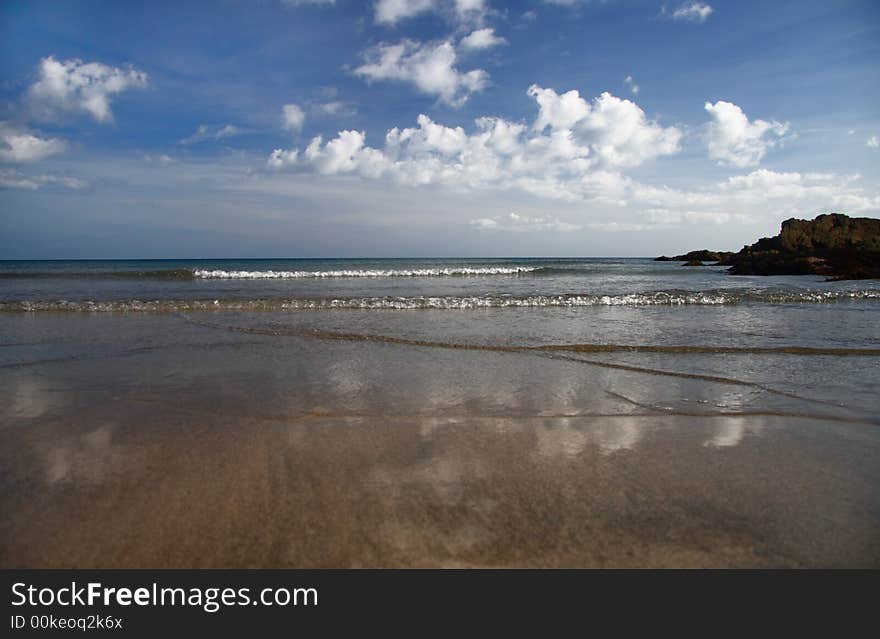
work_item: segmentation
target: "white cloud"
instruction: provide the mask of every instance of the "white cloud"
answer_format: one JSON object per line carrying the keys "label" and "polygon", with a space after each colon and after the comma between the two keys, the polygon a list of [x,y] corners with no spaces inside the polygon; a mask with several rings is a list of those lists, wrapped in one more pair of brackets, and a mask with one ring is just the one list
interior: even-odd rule
{"label": "white cloud", "polygon": [[489,11],[486,0],[377,0],[374,7],[374,22],[392,26],[403,20],[428,12],[438,13],[461,25],[481,25]]}
{"label": "white cloud", "polygon": [[65,176],[45,175],[36,175],[29,176],[15,170],[0,170],[0,189],[13,189],[36,190],[45,185],[52,184],[57,184],[64,187],[76,190],[84,188],[89,185],[80,179]]}
{"label": "white cloud", "polygon": [[[841,211],[853,215],[880,216],[880,193],[875,184],[866,183],[857,175],[777,172],[761,169],[716,182],[688,188],[674,188],[661,184],[647,184],[613,171],[590,172],[578,179],[547,179],[534,172],[530,180],[515,176],[472,186],[458,182],[454,171],[440,179],[421,183],[431,185],[413,190],[401,177],[418,175],[415,165],[392,166],[376,180],[364,180],[358,185],[351,176],[327,177],[319,181],[308,173],[315,170],[304,162],[286,174],[272,172],[248,183],[248,187],[261,192],[299,194],[303,188],[319,187],[322,194],[359,193],[357,202],[350,204],[358,220],[365,223],[418,223],[405,213],[398,216],[385,212],[389,202],[403,203],[432,211],[436,224],[471,224],[473,229],[500,230],[511,222],[503,220],[509,210],[532,217],[556,216],[557,220],[597,232],[649,231],[653,229],[688,229],[699,227],[706,230],[700,242],[714,248],[733,248],[777,227],[780,219],[790,217],[811,218],[822,212]],[[746,232],[736,230],[747,225],[753,230]],[[430,166],[423,175],[431,176]],[[404,188],[389,188],[396,183]]]}
{"label": "white cloud", "polygon": [[108,66],[98,62],[85,63],[77,59],[58,61],[50,56],[41,60],[38,79],[29,89],[27,98],[32,117],[41,120],[56,120],[65,115],[85,112],[98,122],[112,122],[111,97],[129,89],[147,87],[148,75],[133,68],[123,69]]}
{"label": "white cloud", "polygon": [[321,116],[350,117],[357,113],[357,108],[353,105],[342,101],[338,101],[321,102],[315,103],[310,106],[310,111],[314,114]]}
{"label": "white cloud", "polygon": [[267,166],[272,169],[281,169],[290,166],[297,166],[299,158],[299,150],[297,149],[286,150],[282,149],[275,149],[270,155],[267,161]]}
{"label": "white cloud", "polygon": [[551,89],[546,89],[533,85],[528,93],[536,98],[540,108],[539,115],[534,126],[535,130],[542,131],[547,127],[557,131],[570,131],[572,139],[581,144],[588,146],[596,158],[605,166],[622,167],[637,166],[650,159],[675,153],[680,149],[681,131],[675,127],[663,127],[653,121],[648,120],[643,110],[631,101],[622,99],[605,92],[593,100],[592,105],[582,98],[576,90],[559,95]]}
{"label": "white cloud", "polygon": [[13,163],[18,164],[36,162],[60,153],[66,149],[66,143],[62,140],[54,138],[42,138],[29,131],[17,128],[6,122],[0,122],[0,162]]}
{"label": "white cloud", "polygon": [[583,226],[562,221],[557,218],[549,216],[527,216],[515,213],[510,213],[505,216],[496,216],[471,220],[471,225],[480,230],[487,231],[538,232],[567,232],[580,230]]}
{"label": "white cloud", "polygon": [[336,138],[324,144],[321,136],[315,137],[301,154],[298,149],[286,151],[277,148],[269,157],[268,167],[278,169],[290,166],[306,166],[320,174],[325,175],[356,173],[366,177],[379,177],[388,167],[387,160],[380,151],[365,146],[365,133],[356,131],[341,131]]}
{"label": "white cloud", "polygon": [[640,86],[636,84],[632,76],[628,75],[624,80],[624,84],[626,84],[633,95],[638,95],[640,91]]}
{"label": "white cloud", "polygon": [[539,115],[532,127],[537,131],[543,131],[549,126],[555,129],[570,129],[578,122],[586,118],[590,111],[590,105],[581,98],[578,90],[571,90],[561,95],[557,94],[553,89],[544,89],[532,84],[528,90],[528,94],[535,98],[539,106]]}
{"label": "white cloud", "polygon": [[460,40],[460,47],[469,50],[476,50],[485,49],[507,43],[503,37],[495,35],[493,28],[483,28],[474,31]]}
{"label": "white cloud", "polygon": [[690,1],[680,4],[670,15],[671,19],[681,21],[699,22],[700,23],[705,22],[715,10],[710,5],[696,1]]}
{"label": "white cloud", "polygon": [[405,39],[396,44],[382,43],[369,49],[364,54],[365,64],[355,69],[354,73],[371,81],[380,80],[402,81],[412,84],[422,93],[436,96],[451,106],[461,106],[472,93],[482,90],[488,83],[488,73],[480,68],[464,72],[456,68],[457,55],[453,44],[448,41],[437,43],[420,43]]}
{"label": "white cloud", "polygon": [[227,124],[220,128],[214,135],[215,139],[220,139],[237,136],[246,133],[246,131],[234,125]]}
{"label": "white cloud", "polygon": [[187,138],[180,140],[179,144],[192,144],[210,140],[216,141],[245,134],[247,131],[237,126],[229,124],[222,126],[212,126],[203,124],[199,126],[195,132]]}
{"label": "white cloud", "polygon": [[427,115],[420,115],[414,128],[393,128],[387,132],[384,148],[367,147],[364,132],[344,130],[326,144],[321,137],[314,138],[304,151],[276,149],[266,163],[273,169],[289,168],[326,174],[354,174],[373,178],[386,177],[401,184],[412,186],[438,184],[457,190],[479,188],[520,189],[540,196],[572,200],[607,195],[609,185],[614,189],[618,181],[608,169],[636,166],[656,157],[678,152],[681,133],[676,127],[664,127],[646,118],[644,113],[636,104],[605,93],[589,104],[574,91],[559,96],[553,90],[532,86],[528,92],[538,103],[539,113],[533,126],[494,117],[477,118],[474,132],[468,133],[461,127],[449,127],[433,122]]}
{"label": "white cloud", "polygon": [[712,119],[706,126],[705,133],[709,156],[720,163],[742,168],[758,165],[768,150],[779,144],[789,131],[789,124],[775,121],[768,122],[758,119],[750,122],[746,115],[738,105],[724,101],[719,101],[714,104],[706,102],[704,107]]}
{"label": "white cloud", "polygon": [[867,139],[866,143],[868,147],[873,148],[880,148],[880,138],[875,135]]}
{"label": "white cloud", "polygon": [[[666,127],[648,118],[637,104],[606,93],[590,100],[573,91],[561,94],[534,85],[528,93],[536,101],[537,113],[531,122],[516,122],[497,117],[476,118],[473,127],[445,126],[422,114],[414,127],[389,129],[381,146],[368,146],[364,131],[343,131],[328,141],[316,136],[305,149],[275,150],[268,159],[268,167],[300,174],[315,173],[326,176],[355,176],[368,180],[380,180],[408,188],[429,187],[447,192],[451,198],[471,194],[476,198],[533,196],[522,201],[526,211],[513,214],[473,214],[466,218],[473,227],[485,231],[550,231],[554,230],[643,231],[651,228],[765,223],[783,217],[811,217],[823,211],[842,211],[852,214],[880,214],[880,196],[854,175],[784,172],[759,169],[698,188],[676,188],[639,182],[621,172],[657,157],[677,153],[682,135],[677,127]],[[762,154],[752,149],[756,135],[760,140],[769,127],[758,125],[759,133],[726,137],[734,142],[722,146],[731,160],[747,163]],[[534,211],[534,203],[554,199],[560,218]],[[748,122],[737,131],[750,131],[758,123]],[[498,194],[490,196],[491,191],[512,191],[510,196]],[[748,143],[734,143],[744,136]]]}
{"label": "white cloud", "polygon": [[487,4],[486,0],[455,0],[455,11],[458,18],[461,22],[472,23],[478,24],[482,22],[489,10]]}
{"label": "white cloud", "polygon": [[282,108],[283,125],[285,129],[297,132],[301,130],[305,121],[305,113],[302,108],[296,104],[290,103],[292,104],[285,104]]}
{"label": "white cloud", "polygon": [[393,25],[403,19],[409,18],[430,10],[434,9],[434,0],[378,0],[375,5],[374,19],[378,23]]}
{"label": "white cloud", "polygon": [[768,212],[787,209],[801,215],[826,210],[839,210],[855,213],[880,210],[880,197],[866,193],[860,188],[861,176],[825,173],[776,172],[765,169],[758,169],[746,175],[730,177],[718,186],[720,196],[734,195],[747,209],[766,200]]}
{"label": "white cloud", "polygon": [[623,178],[621,198],[629,206],[641,211],[643,219],[655,226],[693,224],[743,222],[784,217],[811,217],[821,212],[842,211],[852,214],[880,213],[880,195],[867,193],[860,186],[860,176],[816,173],[776,172],[764,169],[758,169],[747,174],[735,176],[702,189],[691,190],[651,187]]}

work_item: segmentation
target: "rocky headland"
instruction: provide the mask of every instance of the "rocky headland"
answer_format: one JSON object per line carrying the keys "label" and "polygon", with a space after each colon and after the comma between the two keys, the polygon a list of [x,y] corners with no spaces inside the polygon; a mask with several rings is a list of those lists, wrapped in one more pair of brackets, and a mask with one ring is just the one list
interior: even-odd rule
{"label": "rocky headland", "polygon": [[763,238],[735,253],[700,250],[673,257],[660,256],[656,261],[683,261],[689,266],[698,266],[707,261],[729,266],[729,273],[736,275],[821,275],[833,279],[869,279],[880,278],[880,219],[868,218],[854,218],[838,213],[820,215],[813,220],[789,219],[782,223],[780,233],[774,237]]}

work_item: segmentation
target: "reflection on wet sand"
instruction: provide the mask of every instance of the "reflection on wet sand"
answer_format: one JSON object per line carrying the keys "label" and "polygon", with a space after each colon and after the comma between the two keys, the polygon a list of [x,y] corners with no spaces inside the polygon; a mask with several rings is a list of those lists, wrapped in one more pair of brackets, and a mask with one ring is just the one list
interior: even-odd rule
{"label": "reflection on wet sand", "polygon": [[588,445],[593,444],[600,454],[606,455],[618,451],[632,449],[639,441],[644,420],[622,416],[614,419],[597,420],[591,423],[589,428],[577,427],[578,420],[570,418],[561,418],[550,421],[535,431],[537,438],[537,449],[540,454],[549,457],[559,455],[574,457],[582,453]]}
{"label": "reflection on wet sand", "polygon": [[754,430],[754,420],[668,416],[468,418],[314,415],[273,421],[230,419],[205,407],[202,423],[165,410],[128,409],[127,424],[106,422],[112,407],[93,411],[82,420],[34,423],[4,430],[2,551],[0,564],[22,566],[735,566],[879,565],[877,509],[878,473],[855,429],[833,454],[801,432],[822,424],[776,417],[762,418],[775,435],[750,442],[742,433]]}
{"label": "reflection on wet sand", "polygon": [[747,434],[760,435],[763,429],[763,420],[760,418],[754,418],[747,421],[742,418],[722,418],[718,418],[714,435],[704,443],[705,446],[726,447],[737,446]]}
{"label": "reflection on wet sand", "polygon": [[208,346],[194,358],[176,348],[103,359],[0,371],[0,513],[0,566],[102,567],[519,566],[880,566],[880,432],[867,416],[742,385],[599,366],[537,353],[460,351],[392,344],[244,336],[241,348]]}
{"label": "reflection on wet sand", "polygon": [[10,395],[7,399],[5,413],[8,418],[37,418],[47,411],[50,400],[48,393],[44,385],[37,380],[27,376],[23,376],[13,382],[10,388]]}
{"label": "reflection on wet sand", "polygon": [[62,482],[83,485],[100,485],[113,475],[127,472],[136,458],[140,457],[136,451],[122,449],[113,443],[114,424],[107,423],[72,437],[66,437],[42,446],[46,473],[46,481],[50,486]]}

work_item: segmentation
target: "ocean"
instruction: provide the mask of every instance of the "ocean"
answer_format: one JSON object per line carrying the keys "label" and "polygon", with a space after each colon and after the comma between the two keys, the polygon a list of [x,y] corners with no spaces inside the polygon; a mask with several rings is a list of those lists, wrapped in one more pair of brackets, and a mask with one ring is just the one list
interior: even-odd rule
{"label": "ocean", "polygon": [[723,267],[682,267],[679,263],[633,258],[540,258],[470,259],[325,259],[13,261],[0,262],[0,310],[137,311],[203,310],[210,305],[216,310],[426,309],[561,308],[604,306],[759,305],[880,300],[880,286],[875,282],[826,282],[816,277],[729,277]]}
{"label": "ocean", "polygon": [[820,277],[730,277],[722,266],[689,267],[639,258],[128,260],[0,262],[0,478],[4,566],[642,566],[875,566],[880,560],[880,281],[826,281]]}

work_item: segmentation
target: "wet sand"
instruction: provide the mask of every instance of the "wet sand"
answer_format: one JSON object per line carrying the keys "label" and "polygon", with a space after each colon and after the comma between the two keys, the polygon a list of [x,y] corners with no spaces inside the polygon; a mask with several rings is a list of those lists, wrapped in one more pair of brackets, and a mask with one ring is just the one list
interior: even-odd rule
{"label": "wet sand", "polygon": [[431,346],[213,330],[171,318],[58,318],[12,327],[20,345],[6,350],[0,386],[0,565],[7,567],[752,567],[880,567],[880,427],[865,413],[700,376],[676,377],[530,352],[450,349]]}

